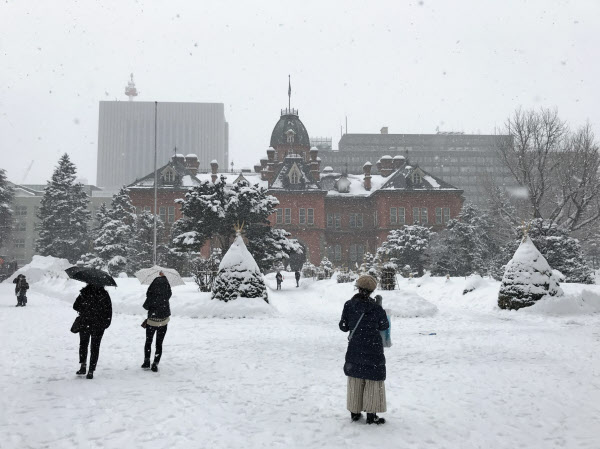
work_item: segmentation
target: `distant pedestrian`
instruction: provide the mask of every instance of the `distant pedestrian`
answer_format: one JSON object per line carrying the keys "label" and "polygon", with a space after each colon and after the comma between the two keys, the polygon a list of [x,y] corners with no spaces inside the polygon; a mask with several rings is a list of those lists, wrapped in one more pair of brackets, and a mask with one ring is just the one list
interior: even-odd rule
{"label": "distant pedestrian", "polygon": [[79,330],[80,339],[79,354],[80,370],[75,374],[82,375],[86,374],[87,363],[88,345],[91,345],[91,351],[89,369],[87,372],[87,379],[93,379],[93,374],[96,368],[99,355],[101,341],[105,330],[110,326],[112,319],[112,305],[110,296],[103,286],[88,284],[82,289],[73,306],[73,309],[79,312],[80,321]]}
{"label": "distant pedestrian", "polygon": [[297,284],[296,287],[299,287],[299,281],[301,276],[299,271],[295,271],[295,279]]}
{"label": "distant pedestrian", "polygon": [[15,293],[17,297],[17,302],[16,307],[22,307],[26,306],[27,298],[26,294],[28,289],[29,289],[29,285],[26,279],[26,275],[20,274],[12,281],[16,284],[15,287]]}
{"label": "distant pedestrian", "polygon": [[278,269],[276,276],[275,275],[277,284],[277,290],[281,290],[281,285],[283,280],[283,276],[279,270]]}
{"label": "distant pedestrian", "polygon": [[350,412],[352,421],[358,421],[362,416],[362,410],[367,412],[367,424],[385,424],[385,419],[377,416],[377,412],[386,412],[385,380],[386,376],[386,363],[380,331],[388,329],[389,323],[385,312],[375,299],[369,297],[377,285],[376,279],[368,275],[363,275],[358,278],[355,285],[358,289],[358,293],[345,303],[339,327],[343,332],[350,332],[348,346],[345,359],[344,372],[348,377],[347,388],[347,408]]}
{"label": "distant pedestrian", "polygon": [[[171,315],[169,299],[172,295],[170,284],[161,270],[158,277],[153,280],[146,293],[146,300],[143,305],[144,309],[148,310],[148,317],[145,322],[146,334],[146,340],[144,350],[144,361],[141,367],[145,369],[150,368],[154,372],[158,372],[158,367],[162,354],[162,344],[167,332],[167,327]],[[154,362],[150,366],[150,361],[153,337],[156,332],[156,341]]]}

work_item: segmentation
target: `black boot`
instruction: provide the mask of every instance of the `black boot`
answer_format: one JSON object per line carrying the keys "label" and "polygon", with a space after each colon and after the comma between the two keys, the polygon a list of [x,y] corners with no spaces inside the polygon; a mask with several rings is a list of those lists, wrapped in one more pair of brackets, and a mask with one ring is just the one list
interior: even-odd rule
{"label": "black boot", "polygon": [[87,374],[86,378],[89,379],[93,379],[93,371],[90,370]]}
{"label": "black boot", "polygon": [[378,424],[376,425],[384,424],[386,419],[378,417],[375,413],[367,413],[367,418],[366,423],[369,424]]}
{"label": "black boot", "polygon": [[78,375],[85,375],[86,373],[87,367],[85,363],[82,363],[80,369],[75,373]]}
{"label": "black boot", "polygon": [[142,363],[141,368],[146,369],[150,368],[150,360],[149,358],[145,358],[143,364]]}
{"label": "black boot", "polygon": [[354,422],[360,420],[362,417],[362,413],[355,413],[351,412],[351,420]]}
{"label": "black boot", "polygon": [[155,361],[153,364],[152,362],[151,371],[153,372],[157,372],[158,370],[158,365]]}

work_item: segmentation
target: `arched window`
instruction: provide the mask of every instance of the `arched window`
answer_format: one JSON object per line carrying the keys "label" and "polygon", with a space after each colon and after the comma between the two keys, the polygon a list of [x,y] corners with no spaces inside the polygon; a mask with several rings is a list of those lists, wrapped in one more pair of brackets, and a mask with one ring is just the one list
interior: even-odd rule
{"label": "arched window", "polygon": [[300,179],[299,175],[297,171],[293,171],[291,174],[290,179],[290,183],[293,184],[298,184],[300,183]]}
{"label": "arched window", "polygon": [[413,173],[412,178],[413,184],[421,184],[422,180],[421,175],[418,173]]}

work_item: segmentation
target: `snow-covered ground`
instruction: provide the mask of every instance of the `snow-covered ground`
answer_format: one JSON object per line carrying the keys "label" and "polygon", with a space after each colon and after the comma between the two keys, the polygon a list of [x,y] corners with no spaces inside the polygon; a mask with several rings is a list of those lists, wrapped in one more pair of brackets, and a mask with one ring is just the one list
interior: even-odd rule
{"label": "snow-covered ground", "polygon": [[[600,448],[600,312],[600,286],[562,284],[565,298],[514,313],[496,308],[497,281],[435,278],[400,280],[400,290],[382,293],[385,307],[392,313],[392,348],[386,349],[388,377],[386,383],[388,403],[387,423],[380,427],[351,422],[345,407],[346,381],[342,369],[347,339],[337,328],[342,306],[353,295],[353,285],[303,279],[297,289],[291,273],[286,273],[282,291],[275,291],[273,275],[268,276],[270,306],[262,301],[241,309],[238,304],[216,304],[190,284],[173,289],[171,321],[158,374],[140,369],[143,357],[142,305],[145,289],[132,279],[118,279],[119,288],[110,289],[115,311],[112,326],[106,331],[94,380],[76,377],[78,336],[68,332],[76,313],[70,308],[82,283],[58,278],[32,283],[27,308],[14,308],[13,283],[0,284],[0,448],[341,448],[358,447],[397,448]],[[477,288],[463,296],[465,286]]]}

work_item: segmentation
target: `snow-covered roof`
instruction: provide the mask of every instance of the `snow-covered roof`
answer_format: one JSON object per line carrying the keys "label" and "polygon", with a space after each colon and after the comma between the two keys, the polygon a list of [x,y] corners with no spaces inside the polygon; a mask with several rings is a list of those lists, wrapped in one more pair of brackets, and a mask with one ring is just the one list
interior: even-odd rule
{"label": "snow-covered roof", "polygon": [[188,154],[184,157],[189,158],[196,158],[196,160],[198,156],[195,154],[192,153]]}

